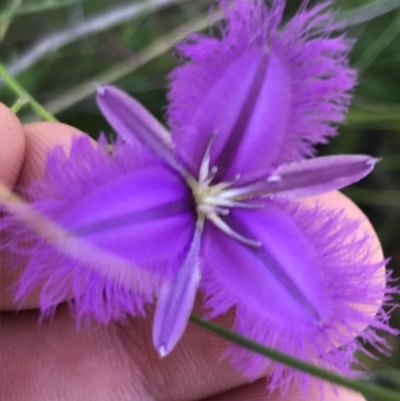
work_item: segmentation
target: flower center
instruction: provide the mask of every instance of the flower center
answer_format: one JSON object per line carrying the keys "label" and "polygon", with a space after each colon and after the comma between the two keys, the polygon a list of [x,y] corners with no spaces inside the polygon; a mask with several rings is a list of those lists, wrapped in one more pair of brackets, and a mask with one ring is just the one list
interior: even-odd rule
{"label": "flower center", "polygon": [[211,221],[223,232],[241,242],[247,245],[257,247],[261,246],[261,242],[245,237],[235,231],[224,221],[223,217],[228,215],[231,208],[259,209],[263,207],[263,204],[250,203],[239,199],[234,189],[234,185],[240,177],[238,174],[231,182],[212,183],[218,170],[216,166],[210,167],[211,146],[215,135],[213,135],[208,145],[200,167],[198,180],[192,186],[193,194],[199,219],[207,219]]}

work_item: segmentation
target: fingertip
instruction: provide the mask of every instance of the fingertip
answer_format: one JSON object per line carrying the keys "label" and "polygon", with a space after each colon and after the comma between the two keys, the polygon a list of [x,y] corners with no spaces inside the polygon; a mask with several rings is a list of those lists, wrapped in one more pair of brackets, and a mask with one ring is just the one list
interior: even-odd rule
{"label": "fingertip", "polygon": [[371,239],[371,263],[376,263],[381,262],[384,258],[382,247],[378,237],[371,223],[368,218],[360,208],[349,198],[340,192],[336,191],[320,195],[303,199],[301,202],[308,206],[312,206],[318,203],[325,208],[329,210],[344,210],[346,217],[352,220],[356,220],[360,221],[359,231],[359,235],[369,235]]}
{"label": "fingertip", "polygon": [[[368,237],[368,241],[364,245],[369,248],[365,250],[369,259],[368,263],[372,264],[383,264],[374,273],[370,280],[365,283],[365,293],[371,290],[381,294],[379,302],[371,304],[366,304],[362,298],[359,304],[353,305],[365,314],[370,323],[381,309],[387,289],[387,284],[386,279],[387,275],[385,266],[383,262],[385,260],[381,244],[377,235],[371,223],[368,218],[360,208],[350,199],[342,193],[336,191],[316,196],[302,199],[303,204],[311,207],[317,204],[329,210],[343,211],[346,218],[350,220],[355,220],[359,222],[358,229],[348,241]],[[359,262],[359,258],[364,256],[355,252],[353,256],[355,267]],[[352,284],[343,282],[343,287],[346,288]],[[357,328],[359,332],[365,329],[365,326],[361,326]],[[346,243],[346,238],[342,240]]]}
{"label": "fingertip", "polygon": [[85,135],[83,132],[71,126],[62,123],[54,122],[36,122],[24,126],[24,130],[26,139],[26,144],[25,159],[18,182],[19,186],[24,187],[28,185],[32,182],[41,180],[45,170],[48,152],[57,146],[61,146],[67,154],[69,153],[72,143],[74,137]]}
{"label": "fingertip", "polygon": [[23,163],[25,150],[25,139],[23,127],[15,114],[6,106],[0,102],[0,182],[9,188],[12,188],[17,180]]}

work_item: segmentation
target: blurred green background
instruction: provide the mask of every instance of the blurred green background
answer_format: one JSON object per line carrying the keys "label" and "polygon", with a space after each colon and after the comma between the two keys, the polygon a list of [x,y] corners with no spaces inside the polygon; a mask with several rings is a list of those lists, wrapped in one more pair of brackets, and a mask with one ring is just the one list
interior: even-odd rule
{"label": "blurred green background", "polygon": [[[97,109],[94,99],[95,84],[114,82],[133,95],[162,120],[167,87],[165,77],[175,64],[171,51],[173,45],[191,31],[205,28],[210,0],[146,0],[140,1],[112,0],[0,0],[0,59],[25,89],[61,121],[73,125],[95,137],[103,130],[108,134],[111,130]],[[395,276],[400,277],[400,0],[336,0],[335,7],[341,10],[336,17],[347,21],[349,36],[357,39],[352,56],[352,65],[359,69],[359,82],[347,121],[340,129],[341,135],[320,150],[324,154],[347,153],[363,153],[384,158],[371,175],[360,183],[343,191],[359,205],[370,218],[383,244],[385,254],[392,257],[389,267],[395,271]],[[400,371],[387,371],[387,369],[400,368],[400,342],[398,338],[388,338],[394,349],[392,356],[384,356],[377,360],[362,360],[377,371],[382,371],[379,381],[389,384],[397,381],[400,388]],[[12,106],[18,97],[1,84],[1,101]],[[18,113],[23,121],[28,122],[38,118],[26,104]],[[287,17],[296,11],[302,0],[288,0]],[[400,310],[392,314],[392,325],[400,328]]]}

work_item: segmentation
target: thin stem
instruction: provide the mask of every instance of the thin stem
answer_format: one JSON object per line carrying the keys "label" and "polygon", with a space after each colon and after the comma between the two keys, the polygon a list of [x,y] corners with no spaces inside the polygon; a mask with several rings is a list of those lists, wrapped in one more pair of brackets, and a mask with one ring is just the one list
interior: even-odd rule
{"label": "thin stem", "polygon": [[15,103],[11,106],[11,111],[15,114],[17,114],[25,105],[29,103],[29,98],[25,97],[27,96],[21,96],[23,97],[19,97]]}
{"label": "thin stem", "polygon": [[6,69],[2,63],[0,63],[0,75],[4,81],[8,86],[15,94],[21,98],[25,98],[27,102],[36,113],[45,120],[54,122],[58,120],[42,106],[24,89]]}
{"label": "thin stem", "polygon": [[1,15],[0,16],[0,41],[2,41],[6,34],[11,23],[15,13],[16,13],[20,6],[22,2],[22,0],[14,0],[11,4],[11,5],[8,11]]}
{"label": "thin stem", "polygon": [[325,369],[319,367],[271,348],[264,346],[238,334],[213,322],[205,320],[196,315],[191,314],[190,321],[199,326],[236,344],[276,361],[319,378],[346,388],[359,392],[365,396],[373,398],[379,401],[400,401],[400,393],[392,390],[390,390],[362,380],[353,380]]}

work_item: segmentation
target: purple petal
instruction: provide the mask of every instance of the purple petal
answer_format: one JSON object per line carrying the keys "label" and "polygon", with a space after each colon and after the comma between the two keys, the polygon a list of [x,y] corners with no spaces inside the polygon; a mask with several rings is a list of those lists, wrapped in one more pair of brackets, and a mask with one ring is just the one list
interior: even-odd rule
{"label": "purple petal", "polygon": [[173,147],[169,133],[165,129],[143,106],[123,91],[113,86],[103,86],[98,89],[97,103],[103,114],[110,124],[120,136],[128,143],[134,143],[136,139],[143,145],[149,149],[162,160],[185,176],[187,175],[187,171],[179,162],[176,158],[173,152]]}
{"label": "purple petal", "polygon": [[161,167],[149,167],[135,171],[89,193],[82,199],[77,201],[62,213],[57,220],[69,231],[94,244],[142,265],[162,263],[166,265],[177,256],[182,249],[176,244],[187,244],[188,238],[187,227],[192,226],[194,207],[190,198],[190,193],[177,175]]}
{"label": "purple petal", "polygon": [[[346,375],[350,374],[355,351],[366,352],[367,344],[379,350],[387,348],[385,333],[396,334],[396,330],[390,328],[387,309],[393,304],[393,298],[399,291],[388,273],[386,289],[382,267],[385,262],[371,263],[375,251],[371,246],[371,235],[362,231],[360,221],[350,220],[343,211],[326,210],[321,207],[306,208],[294,202],[278,201],[268,207],[265,216],[261,212],[249,220],[250,213],[246,212],[246,220],[253,235],[265,236],[262,240],[278,246],[271,251],[281,253],[282,266],[288,266],[284,259],[299,258],[299,263],[292,266],[291,276],[295,279],[304,274],[302,289],[309,299],[313,299],[323,319],[318,325],[305,318],[300,305],[292,305],[294,296],[283,290],[281,284],[274,284],[275,278],[263,279],[259,258],[255,258],[251,252],[210,227],[207,234],[202,288],[206,294],[211,317],[217,316],[233,306],[237,307],[235,330],[243,335],[261,343],[302,359],[338,371]],[[253,380],[268,369],[269,374],[268,389],[284,389],[295,380],[304,388],[310,380],[308,376],[239,347],[231,346],[229,353],[232,364]],[[290,221],[284,247],[279,243],[285,233],[284,225],[275,231],[275,223],[283,212]],[[264,274],[271,278],[267,263]],[[381,306],[376,317],[371,314]],[[359,341],[355,336],[361,336],[363,341]],[[209,243],[212,234],[213,244]],[[239,212],[242,218],[245,212]]]}
{"label": "purple petal", "polygon": [[326,5],[316,7],[309,11],[304,9],[279,33],[278,26],[281,20],[284,1],[276,0],[271,8],[267,8],[262,1],[238,1],[234,3],[220,0],[228,24],[222,30],[222,39],[218,40],[200,35],[194,35],[177,48],[183,57],[190,60],[187,64],[176,69],[171,75],[169,118],[178,152],[190,165],[192,172],[196,173],[211,134],[217,132],[212,151],[212,164],[217,165],[230,179],[238,173],[245,174],[277,165],[285,161],[299,160],[313,154],[313,144],[326,142],[326,137],[336,134],[336,128],[331,124],[342,122],[350,100],[348,92],[355,85],[354,71],[349,68],[347,57],[350,47],[343,37],[328,38],[337,27],[333,22],[333,13],[323,12]]}
{"label": "purple petal", "polygon": [[195,297],[201,277],[199,262],[200,243],[202,232],[202,227],[197,227],[188,253],[176,276],[169,280],[164,281],[161,287],[157,302],[157,307],[154,320],[153,331],[153,344],[158,351],[161,357],[163,357],[170,353],[182,336],[187,325],[194,303]]}
{"label": "purple petal", "polygon": [[257,314],[269,316],[272,322],[280,323],[284,317],[290,319],[293,325],[301,325],[306,323],[311,326],[318,325],[327,318],[328,306],[324,299],[318,276],[312,248],[289,214],[280,208],[268,202],[264,209],[259,211],[243,211],[235,210],[227,223],[240,233],[247,237],[263,242],[260,248],[247,246],[231,238],[224,234],[211,224],[207,224],[204,236],[204,256],[207,269],[211,269],[215,278],[225,290],[231,292],[238,301],[245,303],[250,310]]}
{"label": "purple petal", "polygon": [[340,155],[315,158],[298,162],[283,164],[273,171],[269,177],[260,182],[232,190],[239,195],[254,196],[283,195],[288,198],[298,198],[316,195],[343,188],[360,180],[370,173],[376,164],[377,160],[369,156],[359,155]]}
{"label": "purple petal", "polygon": [[[243,138],[248,138],[247,127],[252,114],[252,108],[259,95],[260,83],[264,77],[267,66],[265,58],[262,51],[248,50],[243,56],[229,65],[216,83],[196,109],[189,123],[193,134],[179,135],[174,137],[178,151],[182,157],[191,162],[192,172],[196,174],[212,134],[216,133],[211,150],[211,166],[217,166],[219,175],[225,175],[226,171],[234,158],[239,146],[243,146]],[[275,124],[276,119],[268,120],[268,124]],[[278,99],[275,104],[285,109]],[[274,114],[279,113],[279,108],[277,107]],[[273,138],[268,138],[273,145]],[[274,145],[267,149],[275,149]],[[237,169],[234,174],[238,173]]]}
{"label": "purple petal", "polygon": [[16,266],[26,263],[26,268],[19,282],[18,297],[21,299],[38,286],[42,286],[41,307],[44,314],[58,303],[73,295],[75,299],[74,308],[79,317],[92,316],[103,322],[123,317],[125,313],[144,313],[143,304],[152,300],[152,293],[158,289],[160,279],[171,276],[179,266],[190,243],[195,224],[190,191],[179,175],[162,166],[134,166],[137,162],[124,153],[127,147],[117,148],[113,158],[104,152],[101,147],[94,148],[89,139],[84,137],[74,140],[69,159],[59,148],[49,155],[46,174],[42,183],[32,186],[27,194],[32,201],[32,207],[57,224],[70,235],[55,244],[51,241],[52,233],[48,232],[50,241],[46,240],[46,232],[40,236],[8,214],[1,218],[1,226],[8,231],[7,248],[11,255],[10,263]]}
{"label": "purple petal", "polygon": [[144,303],[152,301],[151,295],[159,286],[159,278],[150,271],[145,271],[130,261],[84,240],[66,231],[43,213],[36,210],[29,204],[19,201],[0,202],[0,234],[4,239],[0,244],[0,252],[6,250],[5,263],[9,268],[20,269],[22,264],[26,267],[19,280],[16,290],[16,301],[22,301],[36,287],[41,287],[40,304],[42,315],[52,315],[55,305],[70,298],[72,293],[75,298],[73,302],[78,321],[86,314],[106,323],[110,320],[123,317],[125,313],[144,314]]}

